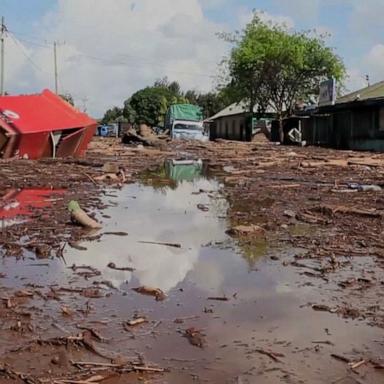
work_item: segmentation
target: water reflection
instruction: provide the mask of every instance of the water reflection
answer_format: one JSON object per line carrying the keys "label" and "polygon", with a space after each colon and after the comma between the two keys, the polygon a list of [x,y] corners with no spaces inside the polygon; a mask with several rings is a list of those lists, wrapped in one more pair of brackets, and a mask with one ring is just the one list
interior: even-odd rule
{"label": "water reflection", "polygon": [[0,198],[0,217],[3,226],[8,226],[21,223],[25,221],[25,217],[32,215],[34,209],[41,209],[49,206],[58,199],[64,192],[64,190],[54,190],[47,188],[28,188],[24,189],[11,189]]}
{"label": "water reflection", "polygon": [[[88,251],[78,251],[74,249],[70,249],[65,256],[68,264],[84,264],[91,265],[102,271],[104,277],[112,282],[115,286],[119,286],[126,281],[130,281],[134,277],[140,284],[157,287],[167,292],[184,280],[188,272],[193,269],[198,259],[202,246],[212,241],[222,241],[226,239],[225,230],[225,221],[217,217],[225,215],[227,208],[226,201],[213,195],[219,188],[218,182],[200,177],[193,181],[178,180],[178,185],[176,190],[166,186],[160,191],[150,187],[138,184],[128,186],[118,193],[116,200],[116,206],[111,207],[104,213],[113,218],[103,223],[103,232],[127,232],[129,236],[103,236],[100,241],[85,243]],[[107,268],[109,261],[123,267],[129,266],[135,268],[135,272],[118,271]],[[183,247],[177,248],[154,244],[144,244],[140,241],[146,241],[166,243],[179,243]],[[189,171],[179,170],[178,175],[192,177]],[[209,211],[202,211],[196,207],[200,204],[208,207]]]}
{"label": "water reflection", "polygon": [[171,159],[166,161],[164,165],[165,170],[167,177],[177,182],[184,181],[191,181],[199,177],[203,174],[203,163],[201,159],[197,160],[175,160]]}
{"label": "water reflection", "polygon": [[159,167],[154,170],[149,170],[141,174],[141,183],[145,185],[149,185],[157,189],[163,190],[165,193],[164,187],[168,187],[175,190],[182,181],[192,181],[201,178],[206,178],[208,172],[207,169],[208,166],[200,159],[194,160],[182,160],[168,159]]}

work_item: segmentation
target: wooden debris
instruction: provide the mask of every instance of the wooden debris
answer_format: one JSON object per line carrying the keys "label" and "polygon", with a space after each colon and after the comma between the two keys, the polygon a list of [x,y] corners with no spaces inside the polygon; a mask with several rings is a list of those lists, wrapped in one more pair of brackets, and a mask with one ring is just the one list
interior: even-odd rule
{"label": "wooden debris", "polygon": [[205,344],[205,337],[200,330],[192,327],[185,330],[184,335],[189,341],[191,345],[201,348],[204,348]]}
{"label": "wooden debris", "polygon": [[208,297],[207,300],[220,301],[229,301],[229,298],[225,296],[221,297]]}
{"label": "wooden debris", "polygon": [[279,357],[283,357],[286,355],[282,354],[283,353],[269,351],[261,348],[258,348],[254,350],[254,351],[267,356],[269,357],[276,362],[282,363],[280,362],[282,362],[279,358]]}
{"label": "wooden debris", "polygon": [[163,301],[167,297],[165,293],[160,289],[147,286],[139,286],[141,287],[132,288],[135,292],[146,295],[154,296],[157,302],[158,301]]}
{"label": "wooden debris", "polygon": [[139,317],[135,318],[126,322],[127,325],[132,327],[135,326],[145,323],[149,322],[148,321],[145,317]]}
{"label": "wooden debris", "polygon": [[122,271],[128,271],[132,272],[136,270],[135,269],[131,267],[117,267],[115,263],[111,262],[109,263],[108,263],[107,267],[111,269]]}
{"label": "wooden debris", "polygon": [[181,244],[177,243],[160,242],[148,241],[139,241],[139,243],[146,244],[150,244],[166,246],[171,247],[177,248],[181,248]]}

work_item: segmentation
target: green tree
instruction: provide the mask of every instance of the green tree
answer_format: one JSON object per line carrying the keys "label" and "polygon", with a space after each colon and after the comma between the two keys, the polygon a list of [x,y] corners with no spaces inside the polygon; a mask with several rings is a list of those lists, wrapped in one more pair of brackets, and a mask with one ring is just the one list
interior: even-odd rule
{"label": "green tree", "polygon": [[124,111],[125,116],[136,124],[146,124],[153,127],[158,125],[162,120],[163,115],[165,115],[168,105],[166,96],[161,88],[151,87],[147,87],[133,94],[130,99],[126,101]]}
{"label": "green tree", "polygon": [[156,81],[153,86],[142,89],[133,94],[131,97],[124,102],[124,115],[130,123],[141,124],[143,123],[153,127],[164,124],[164,117],[170,105],[175,104],[188,102],[182,93],[181,88],[178,82],[169,82],[166,77]]}
{"label": "green tree", "polygon": [[234,44],[233,48],[227,61],[229,77],[227,86],[239,100],[246,99],[249,103],[249,111],[253,113],[255,105],[259,106],[261,114],[269,106],[273,107],[280,122],[280,141],[283,140],[282,122],[284,117],[292,113],[297,102],[301,100],[305,101],[318,92],[320,82],[333,76],[341,83],[345,77],[345,67],[342,61],[325,42],[322,36],[317,36],[310,32],[301,32],[289,31],[286,27],[269,23],[263,21],[255,14],[252,21],[245,28],[242,33],[230,36],[226,35],[222,37]]}
{"label": "green tree", "polygon": [[188,90],[184,95],[190,104],[192,104],[200,106],[203,112],[204,118],[207,118],[212,116],[232,103],[231,99],[229,99],[224,91],[217,92],[199,93],[194,90]]}
{"label": "green tree", "polygon": [[112,108],[107,110],[104,115],[103,119],[101,121],[102,124],[107,124],[112,123],[117,121],[121,121],[119,120],[124,117],[123,114],[123,109],[120,108],[115,106],[115,107]]}

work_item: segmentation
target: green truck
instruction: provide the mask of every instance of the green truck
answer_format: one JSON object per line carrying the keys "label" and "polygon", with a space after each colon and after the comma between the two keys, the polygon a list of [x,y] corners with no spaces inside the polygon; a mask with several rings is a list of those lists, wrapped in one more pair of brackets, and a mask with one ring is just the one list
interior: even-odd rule
{"label": "green truck", "polygon": [[169,130],[172,139],[186,139],[206,141],[209,139],[204,129],[203,120],[203,115],[200,107],[192,104],[175,104],[170,106],[167,112],[165,120],[165,129]]}

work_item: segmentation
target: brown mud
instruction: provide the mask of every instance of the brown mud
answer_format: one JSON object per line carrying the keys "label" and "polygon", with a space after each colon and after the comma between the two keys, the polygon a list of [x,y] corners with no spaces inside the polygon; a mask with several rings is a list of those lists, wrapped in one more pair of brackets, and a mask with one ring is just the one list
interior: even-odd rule
{"label": "brown mud", "polygon": [[[0,184],[3,196],[0,214],[2,218],[0,284],[0,383],[7,383],[263,383],[378,383],[384,380],[384,309],[383,305],[384,267],[383,217],[384,213],[384,192],[376,186],[384,186],[384,155],[314,148],[282,147],[263,142],[171,143],[156,149],[125,146],[111,139],[95,139],[86,160],[1,161]],[[99,231],[88,231],[72,222],[66,204],[73,199],[104,227]],[[161,165],[166,159],[203,159],[203,163],[197,171]]]}

